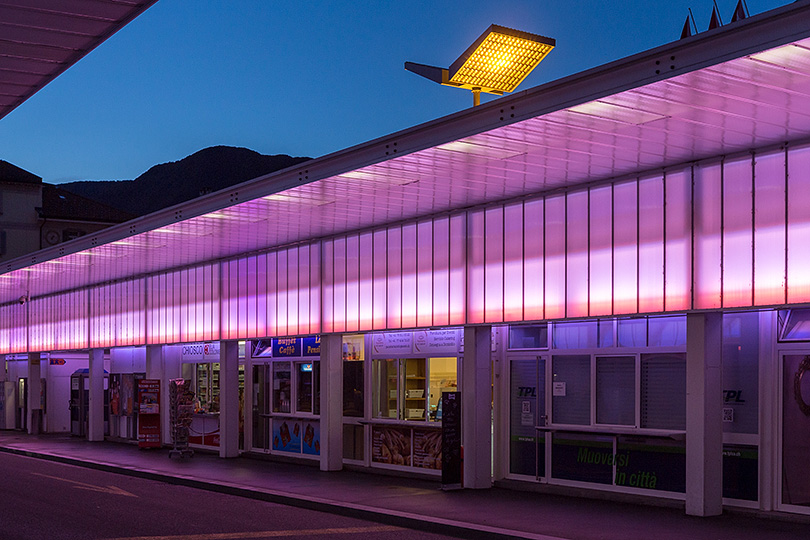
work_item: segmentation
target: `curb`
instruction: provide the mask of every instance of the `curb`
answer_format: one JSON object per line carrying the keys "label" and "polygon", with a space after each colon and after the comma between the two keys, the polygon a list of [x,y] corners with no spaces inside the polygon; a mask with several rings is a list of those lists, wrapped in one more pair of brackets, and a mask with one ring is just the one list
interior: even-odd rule
{"label": "curb", "polygon": [[365,520],[388,525],[457,537],[483,540],[496,539],[511,540],[515,539],[538,540],[567,540],[559,537],[473,524],[430,516],[390,510],[327,499],[318,498],[235,484],[201,480],[193,478],[105,463],[9,447],[0,446],[0,452],[87,468],[127,476],[156,481],[235,496]]}

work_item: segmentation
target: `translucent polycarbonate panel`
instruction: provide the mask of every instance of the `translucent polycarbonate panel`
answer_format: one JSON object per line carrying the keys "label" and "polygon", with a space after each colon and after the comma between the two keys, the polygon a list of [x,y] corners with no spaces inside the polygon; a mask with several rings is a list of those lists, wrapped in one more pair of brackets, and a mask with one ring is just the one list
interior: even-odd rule
{"label": "translucent polycarbonate panel", "polygon": [[524,203],[508,204],[504,208],[504,225],[503,244],[504,264],[503,268],[504,308],[504,321],[518,321],[523,320],[524,261],[523,249],[525,242],[524,235],[524,217],[523,213]]}
{"label": "translucent polycarbonate panel", "polygon": [[268,279],[267,254],[259,254],[257,257],[257,283],[256,287],[257,301],[257,336],[269,336],[270,334],[267,327],[268,323],[268,316],[267,312],[268,308]]}
{"label": "translucent polycarbonate panel", "polygon": [[755,156],[754,179],[755,192],[754,235],[754,305],[780,304],[786,302],[786,252],[785,248],[786,200],[786,158],[784,149]]}
{"label": "translucent polycarbonate panel", "polygon": [[615,184],[613,194],[613,305],[614,313],[621,314],[636,313],[638,309],[638,190],[636,181],[629,181]]}
{"label": "translucent polycarbonate panel", "polygon": [[[332,295],[333,308],[331,314],[327,312],[326,316],[331,316],[333,332],[341,332],[346,331],[346,240],[343,236],[334,240],[333,246],[333,260],[331,261],[333,269],[333,297]],[[281,327],[278,331],[282,332]]]}
{"label": "translucent polycarbonate panel", "polygon": [[387,229],[377,230],[373,234],[373,329],[386,329],[387,315]]}
{"label": "translucent polycarbonate panel", "polygon": [[589,303],[589,218],[588,191],[583,191],[568,193],[566,199],[566,297],[566,317],[582,317],[588,315]]}
{"label": "translucent polycarbonate panel", "polygon": [[0,348],[4,348],[6,353],[15,353],[26,352],[28,348],[28,331],[26,323],[26,313],[27,309],[24,304],[16,303],[3,306],[2,312],[6,315],[0,327],[0,335],[3,339],[0,342]]}
{"label": "translucent polycarbonate panel", "polygon": [[321,300],[321,286],[322,281],[321,276],[322,259],[319,244],[315,243],[310,246],[309,269],[309,284],[310,305],[309,312],[310,316],[308,329],[306,333],[313,334],[322,333]]}
{"label": "translucent polycarbonate panel", "polygon": [[691,191],[692,175],[691,167],[683,170],[665,173],[665,278],[664,287],[665,291],[664,306],[665,310],[682,310],[691,308],[692,262],[692,195]]}
{"label": "translucent polycarbonate panel", "polygon": [[699,309],[721,308],[722,281],[721,270],[721,219],[722,213],[721,190],[721,166],[719,162],[694,166],[694,255],[694,308]]}
{"label": "translucent polycarbonate panel", "polygon": [[613,283],[612,230],[612,216],[613,212],[612,199],[612,186],[593,188],[589,193],[589,216],[589,315],[594,316],[612,314]]}
{"label": "translucent polycarbonate panel", "polygon": [[[524,320],[541,320],[545,318],[544,307],[545,303],[544,292],[544,208],[545,202],[542,198],[524,201],[523,255],[523,312]],[[512,238],[507,238],[507,242],[512,242]]]}
{"label": "translucent polycarbonate panel", "polygon": [[240,309],[239,281],[239,259],[235,260],[222,262],[223,269],[227,269],[228,272],[223,281],[223,291],[227,291],[226,307],[225,312],[228,316],[223,320],[228,322],[223,329],[223,339],[237,339],[239,335]]}
{"label": "translucent polycarbonate panel", "polygon": [[638,184],[638,236],[639,240],[638,255],[638,286],[639,294],[638,305],[639,312],[659,312],[664,310],[664,184],[663,175],[650,178],[641,178]]}
{"label": "translucent polycarbonate panel", "polygon": [[467,284],[468,290],[467,323],[484,323],[485,305],[484,289],[485,285],[485,218],[484,210],[468,212],[468,235],[467,239],[468,253]]}
{"label": "translucent polycarbonate panel", "polygon": [[788,303],[797,303],[810,302],[810,249],[810,183],[810,145],[788,149],[788,192],[787,197],[788,205],[787,250],[787,273]]}
{"label": "translucent polycarbonate panel", "polygon": [[549,319],[565,318],[566,278],[566,255],[565,251],[566,243],[566,200],[564,196],[554,196],[546,199],[545,210],[545,256],[544,260],[545,266],[545,317]]}
{"label": "translucent polycarbonate panel", "polygon": [[248,268],[248,257],[237,259],[237,300],[238,304],[237,323],[237,337],[245,337],[249,334],[252,321],[249,307],[250,307],[248,295],[248,281],[249,277]]}
{"label": "translucent polycarbonate panel", "polygon": [[287,249],[287,334],[290,335],[299,333],[299,314],[298,312],[300,291],[299,284],[298,248]]}
{"label": "translucent polycarbonate panel", "polygon": [[302,245],[296,249],[298,262],[298,328],[296,332],[300,334],[310,333],[310,328],[312,315],[311,310],[311,296],[312,292],[311,269],[311,256],[313,249],[311,245]]}
{"label": "translucent polycarbonate panel", "polygon": [[484,247],[485,251],[484,278],[484,292],[485,322],[502,322],[504,314],[504,207],[498,206],[485,210],[485,234]]}
{"label": "translucent polycarbonate panel", "polygon": [[416,228],[417,240],[417,278],[416,287],[417,309],[417,326],[431,326],[433,321],[433,223],[430,219],[418,223]]}
{"label": "translucent polycarbonate panel", "polygon": [[359,291],[358,297],[359,305],[359,314],[358,329],[364,331],[373,329],[373,262],[374,258],[373,247],[373,237],[372,233],[363,233],[359,235],[358,269]]}
{"label": "translucent polycarbonate panel", "polygon": [[752,305],[753,279],[753,163],[750,155],[742,158],[724,160],[723,167],[723,271],[722,279],[723,287],[722,298],[724,307],[740,307]]}
{"label": "translucent polycarbonate panel", "polygon": [[406,328],[416,327],[417,323],[417,275],[417,231],[416,224],[407,224],[402,226],[402,326]]}
{"label": "translucent polycarbonate panel", "polygon": [[[277,312],[277,336],[285,336],[290,334],[289,325],[289,285],[288,281],[289,269],[289,253],[285,250],[279,250],[276,254],[276,260],[277,288],[276,292]],[[337,277],[337,270],[340,266],[337,261],[339,250],[338,245],[340,240],[336,238],[335,243],[335,279],[334,283],[335,291],[335,305],[340,297],[338,290],[341,282]]]}
{"label": "translucent polycarbonate panel", "polygon": [[321,247],[322,281],[322,323],[321,321],[323,332],[328,333],[333,332],[334,326],[333,322],[334,298],[334,242],[331,240],[324,240]]}
{"label": "translucent polycarbonate panel", "polygon": [[360,293],[359,270],[360,263],[359,256],[359,236],[355,235],[349,235],[346,240],[346,274],[345,278],[346,284],[346,321],[345,330],[355,332],[359,330],[360,312]]}
{"label": "translucent polycarbonate panel", "polygon": [[432,278],[433,325],[449,325],[450,316],[450,219],[445,217],[434,220],[433,225],[432,259],[433,263]]}
{"label": "translucent polycarbonate panel", "polygon": [[396,329],[402,327],[402,239],[401,228],[397,227],[389,227],[387,233],[387,303],[386,307],[387,321],[387,328]]}
{"label": "translucent polycarbonate panel", "polygon": [[206,285],[205,316],[204,326],[206,335],[203,337],[207,340],[215,340],[220,339],[221,335],[220,315],[221,313],[221,299],[219,283],[221,276],[219,264],[213,263],[204,266],[204,277]]}
{"label": "translucent polycarbonate panel", "polygon": [[247,327],[245,333],[239,337],[248,337],[253,338],[263,336],[258,330],[258,299],[257,295],[258,256],[251,256],[246,259],[246,293],[247,311]]}
{"label": "translucent polycarbonate panel", "polygon": [[450,325],[465,324],[467,311],[466,302],[466,288],[467,272],[466,268],[467,246],[465,239],[467,234],[466,224],[466,216],[462,214],[456,214],[450,218],[450,291],[449,295],[450,309]]}

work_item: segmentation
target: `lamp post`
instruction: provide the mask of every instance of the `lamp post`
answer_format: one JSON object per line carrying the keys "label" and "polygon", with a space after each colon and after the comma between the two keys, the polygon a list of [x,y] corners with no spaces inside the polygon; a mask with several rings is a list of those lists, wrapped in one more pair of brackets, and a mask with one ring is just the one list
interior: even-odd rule
{"label": "lamp post", "polygon": [[479,105],[481,92],[499,95],[513,91],[548,54],[556,46],[556,41],[551,38],[516,30],[493,24],[447,69],[410,62],[405,62],[405,69],[443,85],[472,90],[474,106]]}

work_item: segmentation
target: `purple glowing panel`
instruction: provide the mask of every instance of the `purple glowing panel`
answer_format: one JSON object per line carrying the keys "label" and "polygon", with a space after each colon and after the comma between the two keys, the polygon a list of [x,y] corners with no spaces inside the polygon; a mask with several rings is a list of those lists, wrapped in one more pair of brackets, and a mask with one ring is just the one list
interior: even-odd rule
{"label": "purple glowing panel", "polygon": [[375,331],[387,328],[387,257],[387,230],[382,229],[373,232],[373,302],[372,306],[373,328]]}
{"label": "purple glowing panel", "polygon": [[468,250],[467,285],[468,289],[467,322],[472,324],[483,323],[485,319],[485,298],[484,294],[485,284],[485,237],[486,233],[485,226],[485,214],[483,210],[476,210],[468,213],[468,235],[467,242]]}
{"label": "purple glowing panel", "polygon": [[661,312],[664,308],[664,191],[663,175],[650,178],[642,178],[638,184],[638,288],[639,292],[638,307],[639,312]]}
{"label": "purple glowing panel", "polygon": [[638,312],[638,185],[636,181],[616,183],[613,190],[613,308],[615,314],[630,314]]}
{"label": "purple glowing panel", "polygon": [[[289,253],[285,250],[279,250],[276,254],[276,273],[277,287],[276,291],[277,311],[276,310],[277,324],[276,335],[283,336],[289,334],[289,286],[288,282],[289,270]],[[336,310],[340,299],[340,305],[342,314],[341,323],[345,320],[345,281],[338,281],[336,276],[335,281],[335,294],[334,294]],[[335,274],[340,269],[345,273],[345,241],[335,240]],[[344,263],[342,267],[337,262],[339,255]]]}
{"label": "purple glowing panel", "polygon": [[299,310],[299,297],[301,290],[299,282],[300,280],[300,273],[298,248],[287,249],[287,334],[290,335],[299,333],[299,325],[300,319]]}
{"label": "purple glowing panel", "polygon": [[[544,289],[544,203],[544,199],[532,199],[524,202],[524,228],[522,236],[523,240],[523,281],[524,285],[523,296],[523,312],[525,320],[541,320],[545,318],[544,308],[545,304]],[[507,238],[508,243],[514,241]]]}
{"label": "purple glowing panel", "polygon": [[268,319],[268,267],[267,254],[261,254],[257,256],[257,281],[256,286],[257,302],[256,306],[257,312],[257,336],[268,336],[269,332],[267,331]]}
{"label": "purple glowing panel", "polygon": [[799,303],[810,302],[810,248],[810,181],[810,146],[788,148],[788,190],[787,199],[788,203],[787,214],[788,222],[787,235],[788,264],[787,269],[788,303]]}
{"label": "purple glowing panel", "polygon": [[417,309],[417,316],[416,325],[423,327],[433,326],[433,300],[433,246],[434,236],[432,220],[426,220],[418,223],[416,227],[417,239],[417,281],[416,285]]}
{"label": "purple glowing panel", "polygon": [[360,263],[359,254],[359,236],[355,235],[351,235],[346,238],[345,276],[346,288],[346,308],[345,331],[350,332],[356,332],[359,330],[361,306],[359,301],[360,289],[359,267]]}
{"label": "purple glowing panel", "polygon": [[583,191],[567,193],[566,202],[566,255],[565,259],[566,269],[566,317],[583,317],[588,315],[589,301],[589,221],[588,191]]}
{"label": "purple glowing panel", "polygon": [[433,325],[448,325],[450,320],[450,219],[446,217],[436,219],[433,223],[433,234],[432,251],[433,268],[432,273],[433,307],[432,311]]}
{"label": "purple glowing panel", "polygon": [[694,309],[713,309],[721,307],[722,284],[721,263],[721,227],[722,205],[721,166],[719,162],[694,167],[695,204],[694,257]]}
{"label": "purple glowing panel", "polygon": [[589,199],[589,316],[595,316],[608,315],[612,314],[613,281],[612,233],[613,229],[612,186],[606,186],[590,190]]}
{"label": "purple glowing panel", "polygon": [[394,329],[402,328],[402,235],[401,228],[397,227],[389,227],[387,233],[387,297],[386,306],[387,328]]}
{"label": "purple glowing panel", "polygon": [[692,258],[692,214],[691,210],[692,204],[691,184],[692,180],[691,168],[665,173],[665,195],[666,199],[665,210],[665,261],[664,306],[665,310],[684,310],[691,308]]}
{"label": "purple glowing panel", "polygon": [[753,162],[751,155],[742,158],[725,160],[723,164],[723,249],[722,301],[724,307],[752,306],[753,278]]}
{"label": "purple glowing panel", "polygon": [[518,321],[523,320],[524,293],[524,247],[525,243],[524,232],[524,202],[506,205],[504,209],[504,227],[503,244],[504,262],[503,279],[504,301],[504,321]]}
{"label": "purple glowing panel", "polygon": [[786,302],[786,241],[785,237],[786,209],[785,199],[786,195],[786,156],[784,148],[777,151],[757,155],[755,159],[754,178],[755,193],[754,224],[754,290],[753,305],[781,304]]}
{"label": "purple glowing panel", "polygon": [[401,300],[402,318],[402,327],[407,328],[417,327],[417,227],[415,223],[410,223],[402,226],[402,271],[401,275],[402,283],[402,296]]}
{"label": "purple glowing panel", "polygon": [[252,256],[247,258],[246,263],[246,282],[244,288],[240,287],[244,292],[246,299],[247,322],[246,337],[261,337],[264,333],[259,333],[258,326],[259,321],[258,312],[258,297],[257,293],[258,269],[258,256]]}
{"label": "purple glowing panel", "polygon": [[[335,331],[335,303],[334,299],[335,283],[335,242],[331,240],[323,241],[322,249],[323,273],[323,293],[322,324],[324,332],[329,333]],[[271,335],[280,335],[276,329]]]}
{"label": "purple glowing panel", "polygon": [[545,210],[545,255],[544,259],[545,267],[545,318],[553,319],[565,317],[566,274],[566,201],[565,196],[555,196],[546,199]]}
{"label": "purple glowing panel", "polygon": [[465,214],[456,214],[450,218],[450,276],[449,293],[450,325],[460,325],[466,323],[467,306],[466,301],[466,283],[467,279],[466,270],[467,245],[465,240],[467,235],[467,223]]}
{"label": "purple glowing panel", "polygon": [[358,298],[359,306],[359,319],[358,330],[368,331],[373,329],[373,316],[374,312],[373,297],[373,272],[374,252],[373,235],[370,231],[359,235],[359,258],[358,262],[359,294]]}
{"label": "purple glowing panel", "polygon": [[502,206],[486,209],[484,216],[485,221],[484,252],[484,296],[485,322],[502,322],[504,318],[504,210]]}
{"label": "purple glowing panel", "polygon": [[[268,336],[279,336],[279,330],[278,323],[279,319],[278,314],[279,310],[278,295],[278,252],[270,252],[267,256],[267,326],[266,331]],[[324,287],[330,294],[324,296],[324,304],[331,306],[332,302],[331,293],[332,289],[331,280],[332,265],[330,263],[324,274]],[[329,250],[330,256],[333,247],[331,242],[324,242],[323,247],[324,251]]]}

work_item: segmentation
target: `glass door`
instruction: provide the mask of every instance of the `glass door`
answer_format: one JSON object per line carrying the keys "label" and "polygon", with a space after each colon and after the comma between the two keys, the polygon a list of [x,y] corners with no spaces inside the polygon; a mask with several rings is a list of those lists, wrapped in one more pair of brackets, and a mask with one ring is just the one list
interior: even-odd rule
{"label": "glass door", "polygon": [[784,354],[782,358],[782,373],[781,438],[781,454],[780,505],[781,509],[810,514],[810,474],[807,468],[807,460],[810,455],[810,351]]}
{"label": "glass door", "polygon": [[252,444],[255,450],[269,451],[270,437],[270,424],[271,380],[269,374],[269,365],[265,364],[257,364],[253,366],[253,398],[252,421],[253,435]]}
{"label": "glass door", "polygon": [[544,477],[546,468],[545,457],[545,433],[542,429],[547,423],[545,382],[546,378],[546,357],[534,355],[514,355],[510,356],[509,455],[509,470],[511,474],[530,476],[540,479]]}

